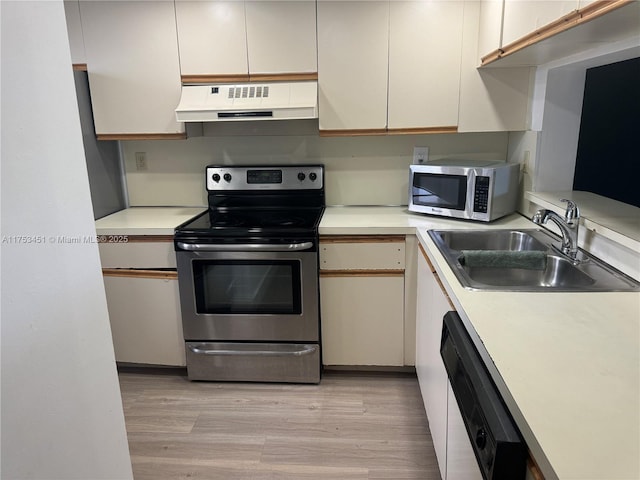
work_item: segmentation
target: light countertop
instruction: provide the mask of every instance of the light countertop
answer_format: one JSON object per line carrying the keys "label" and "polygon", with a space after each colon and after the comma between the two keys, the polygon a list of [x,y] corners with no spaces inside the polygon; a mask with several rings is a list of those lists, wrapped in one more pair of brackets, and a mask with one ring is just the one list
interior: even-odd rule
{"label": "light countertop", "polygon": [[95,222],[97,234],[102,235],[173,235],[175,227],[185,222],[206,209],[205,207],[132,207],[101,218]]}
{"label": "light countertop", "polygon": [[539,228],[525,217],[512,215],[489,224],[451,220],[413,214],[400,207],[328,207],[320,227],[320,234],[416,234],[429,256],[487,364],[534,457],[548,480],[615,480],[640,478],[640,293],[565,293],[561,292],[537,293],[482,292],[463,289],[426,231],[430,229]]}
{"label": "light countertop", "polygon": [[[429,256],[487,364],[534,457],[548,480],[635,480],[640,478],[640,293],[605,292],[601,293],[519,293],[470,291],[463,288],[427,234],[428,229],[538,228],[526,218],[515,214],[488,224],[454,220],[409,213],[405,207],[327,207],[319,229],[321,235],[415,234]],[[113,214],[96,222],[97,233],[140,235],[172,234],[175,227],[204,210],[204,207],[187,208],[137,207]]]}
{"label": "light countertop", "polygon": [[493,228],[509,228],[517,221],[521,228],[537,228],[537,226],[517,214],[511,215],[487,224],[480,222],[474,222],[435,217],[409,212],[406,206],[380,207],[366,206],[364,207],[327,207],[319,228],[319,235],[370,235],[374,234],[387,235],[398,235],[415,234],[417,229],[424,228],[430,229],[435,228],[458,228],[463,227],[476,229]]}

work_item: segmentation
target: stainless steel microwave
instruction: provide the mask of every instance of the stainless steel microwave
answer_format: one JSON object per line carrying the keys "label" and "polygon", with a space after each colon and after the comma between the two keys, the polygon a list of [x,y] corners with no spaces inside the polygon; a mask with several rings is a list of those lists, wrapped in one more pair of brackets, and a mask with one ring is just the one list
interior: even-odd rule
{"label": "stainless steel microwave", "polygon": [[408,211],[456,218],[489,222],[511,213],[516,210],[519,181],[519,165],[496,161],[460,160],[445,160],[410,166]]}

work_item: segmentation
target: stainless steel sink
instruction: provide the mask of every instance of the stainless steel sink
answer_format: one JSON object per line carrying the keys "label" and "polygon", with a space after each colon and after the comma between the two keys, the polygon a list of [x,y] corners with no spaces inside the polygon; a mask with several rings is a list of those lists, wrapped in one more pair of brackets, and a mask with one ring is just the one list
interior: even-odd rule
{"label": "stainless steel sink", "polygon": [[[559,238],[544,229],[523,229],[521,230],[430,230],[428,233],[449,264],[457,278],[465,288],[475,290],[527,291],[570,291],[585,292],[608,291],[640,291],[640,284],[609,265],[581,250],[577,253],[576,264],[553,249],[552,245],[559,243]],[[522,268],[483,267],[469,267],[460,262],[462,250],[542,251],[546,253],[546,268],[542,270]]]}
{"label": "stainless steel sink", "polygon": [[463,230],[451,230],[449,231],[437,231],[439,243],[443,244],[447,249],[456,251],[469,250],[501,250],[520,251],[529,250],[544,251],[548,250],[547,242],[554,239],[547,235],[541,230],[497,230],[492,231],[486,230],[471,231]]}

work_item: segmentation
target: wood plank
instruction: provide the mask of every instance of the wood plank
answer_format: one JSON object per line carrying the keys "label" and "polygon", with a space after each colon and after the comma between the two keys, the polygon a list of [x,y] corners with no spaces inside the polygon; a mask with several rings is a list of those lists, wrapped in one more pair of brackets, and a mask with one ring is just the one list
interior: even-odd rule
{"label": "wood plank", "polygon": [[435,279],[446,298],[452,310],[456,311],[456,308],[452,301],[441,280],[434,266],[430,260],[424,249],[420,243],[419,245],[419,250],[429,266],[430,269],[433,274]]}
{"label": "wood plank", "polygon": [[387,129],[350,129],[338,130],[322,129],[318,131],[320,137],[342,137],[365,136],[376,136],[387,135]]}
{"label": "wood plank", "polygon": [[405,235],[320,235],[320,243],[405,243]]}
{"label": "wood plank", "polygon": [[630,3],[635,0],[598,0],[583,8],[575,10],[544,26],[486,55],[481,58],[481,66],[486,66],[502,58],[513,54],[521,50],[572,28],[600,17]]}
{"label": "wood plank", "polygon": [[177,280],[177,270],[158,270],[138,269],[116,268],[103,268],[102,272],[104,276],[118,277],[137,278],[164,279]]}
{"label": "wood plank", "polygon": [[[189,382],[182,371],[171,374],[120,373],[120,382],[135,480],[202,479],[342,479],[408,479],[439,480],[440,476],[416,377],[412,374],[326,372],[319,385],[201,382]],[[193,428],[187,432],[188,422],[194,418]]]}
{"label": "wood plank", "polygon": [[181,75],[181,80],[183,84],[200,84],[223,83],[243,83],[249,81],[249,74],[220,74],[208,75],[202,74],[200,75]]}
{"label": "wood plank", "polygon": [[198,75],[182,75],[181,80],[183,84],[205,84],[238,83],[252,83],[275,82],[310,81],[317,81],[318,77],[318,72],[289,72],[291,73],[265,74],[256,74],[238,75],[234,74]]}
{"label": "wood plank", "polygon": [[458,133],[458,126],[437,126],[435,127],[424,127],[402,128],[388,128],[386,132],[390,135],[411,135],[434,134],[439,134]]}
{"label": "wood plank", "polygon": [[183,140],[187,138],[185,133],[118,133],[114,134],[97,134],[97,140],[101,141],[122,140]]}
{"label": "wood plank", "polygon": [[293,72],[291,73],[267,74],[250,74],[249,81],[252,82],[281,82],[304,81],[318,81],[318,72],[307,72],[297,73]]}
{"label": "wood plank", "polygon": [[404,269],[387,269],[383,270],[377,269],[353,269],[351,270],[320,270],[319,275],[322,277],[390,277],[404,277]]}

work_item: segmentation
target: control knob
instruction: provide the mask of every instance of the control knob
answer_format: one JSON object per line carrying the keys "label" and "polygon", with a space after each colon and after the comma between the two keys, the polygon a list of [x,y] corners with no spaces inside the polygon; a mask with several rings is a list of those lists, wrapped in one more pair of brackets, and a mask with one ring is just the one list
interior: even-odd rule
{"label": "control knob", "polygon": [[220,176],[218,173],[214,173],[212,176],[213,181],[217,183],[219,182],[221,177]]}
{"label": "control knob", "polygon": [[223,177],[226,182],[230,182],[232,178],[231,174],[227,173],[226,172],[223,176]]}
{"label": "control knob", "polygon": [[301,172],[299,172],[297,176],[297,177],[299,181],[303,181],[306,177],[305,173]]}
{"label": "control knob", "polygon": [[315,172],[311,172],[309,175],[309,178],[311,181],[315,181],[317,178],[317,174]]}

